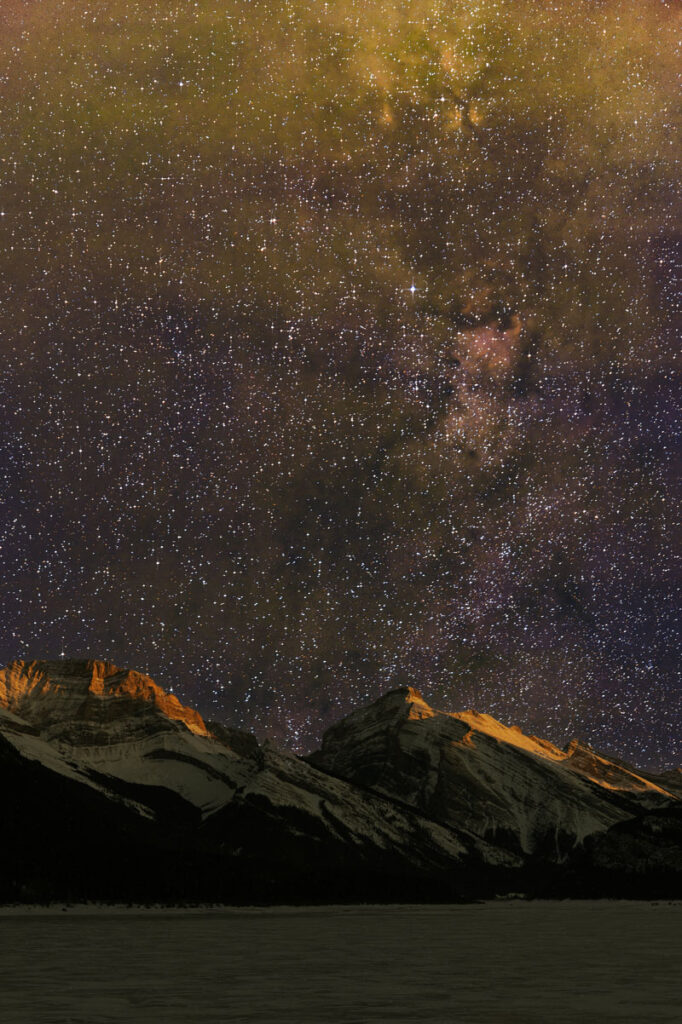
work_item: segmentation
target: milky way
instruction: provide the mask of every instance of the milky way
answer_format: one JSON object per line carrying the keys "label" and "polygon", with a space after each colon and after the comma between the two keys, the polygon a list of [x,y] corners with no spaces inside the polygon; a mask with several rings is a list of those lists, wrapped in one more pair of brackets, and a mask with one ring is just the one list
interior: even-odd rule
{"label": "milky way", "polygon": [[1,658],[89,655],[145,671],[205,714],[306,750],[342,712],[408,680],[438,707],[483,710],[561,743],[574,735],[648,765],[679,762],[682,690],[679,674],[679,320],[676,59],[680,20],[677,3],[514,0],[373,2],[54,0],[15,2],[0,15],[0,328],[2,425],[0,534],[4,559]]}

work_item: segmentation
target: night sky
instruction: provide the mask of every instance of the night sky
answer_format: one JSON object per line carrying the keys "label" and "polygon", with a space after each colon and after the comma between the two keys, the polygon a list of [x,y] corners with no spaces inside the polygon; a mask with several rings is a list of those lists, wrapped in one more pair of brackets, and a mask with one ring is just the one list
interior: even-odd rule
{"label": "night sky", "polygon": [[679,241],[677,63],[681,6],[672,0],[401,0],[175,0],[3,0],[0,16],[0,532],[3,560],[0,657],[92,656],[142,670],[207,715],[303,750],[315,746],[325,725],[389,688],[408,682],[445,710],[476,708],[562,744],[574,736],[645,765],[665,767],[681,760],[682,684],[679,673],[680,489]]}

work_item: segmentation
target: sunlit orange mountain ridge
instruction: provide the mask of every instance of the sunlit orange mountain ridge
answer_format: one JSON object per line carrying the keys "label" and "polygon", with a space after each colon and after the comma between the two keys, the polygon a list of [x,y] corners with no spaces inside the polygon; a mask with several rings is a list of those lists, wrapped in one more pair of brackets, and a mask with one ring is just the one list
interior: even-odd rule
{"label": "sunlit orange mountain ridge", "polygon": [[86,717],[99,698],[115,698],[148,703],[171,720],[181,722],[193,733],[208,736],[209,732],[202,718],[198,712],[181,704],[177,697],[164,691],[149,677],[137,671],[119,668],[109,662],[98,660],[24,661],[15,659],[0,671],[0,704],[32,722],[43,723],[70,718]]}
{"label": "sunlit orange mountain ridge", "polygon": [[[0,899],[59,898],[206,899],[239,902],[456,899],[524,891],[536,895],[599,895],[629,891],[673,893],[682,883],[682,788],[675,772],[656,777],[573,741],[563,749],[476,711],[443,712],[430,707],[415,687],[402,687],[356,710],[326,732],[320,749],[303,759],[243,732],[205,720],[143,674],[97,660],[14,661],[0,672],[0,805],[6,828],[0,855]],[[139,863],[151,865],[142,877]]]}

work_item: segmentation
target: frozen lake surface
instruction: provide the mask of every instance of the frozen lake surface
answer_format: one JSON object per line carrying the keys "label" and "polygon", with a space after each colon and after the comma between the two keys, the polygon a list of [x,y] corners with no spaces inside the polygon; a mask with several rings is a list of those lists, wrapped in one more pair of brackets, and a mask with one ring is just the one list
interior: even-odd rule
{"label": "frozen lake surface", "polygon": [[466,1024],[651,1024],[682,1021],[682,903],[527,903],[514,901],[451,907],[346,907],[173,911],[115,910],[0,910],[2,977],[0,981],[0,1020],[5,1024],[104,1024],[110,1022],[177,1024],[262,1024],[373,1024],[379,1022]]}

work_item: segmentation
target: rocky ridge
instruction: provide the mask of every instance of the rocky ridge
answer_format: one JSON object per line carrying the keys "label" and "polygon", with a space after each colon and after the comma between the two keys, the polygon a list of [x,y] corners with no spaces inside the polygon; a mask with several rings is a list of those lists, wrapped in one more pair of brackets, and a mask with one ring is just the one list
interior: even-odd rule
{"label": "rocky ridge", "polygon": [[[248,734],[205,720],[142,674],[99,661],[14,661],[0,672],[0,811],[6,824],[6,841],[0,851],[0,900],[33,897],[208,899],[242,902],[450,899],[515,891],[587,893],[596,878],[604,886],[610,862],[622,878],[651,853],[652,836],[662,828],[668,838],[664,859],[668,889],[682,879],[682,855],[677,866],[679,776],[645,774],[574,741],[563,749],[477,712],[445,713],[432,709],[414,688],[396,689],[329,729],[320,750],[306,758],[296,757]],[[151,859],[155,869],[141,878],[138,865]]]}
{"label": "rocky ridge", "polygon": [[[185,706],[172,694],[166,693],[146,675],[129,669],[122,670],[107,662],[98,660],[28,661],[15,660],[0,671],[0,704],[42,730],[50,727],[78,723],[105,726],[123,717],[135,707],[136,714],[146,705],[172,721],[181,722],[191,733],[208,737],[209,732],[199,713]],[[115,701],[108,701],[101,698],[120,698]]]}
{"label": "rocky ridge", "polygon": [[308,759],[317,767],[401,802],[446,825],[464,822],[475,835],[495,843],[498,837],[524,855],[553,849],[558,859],[587,836],[676,798],[674,789],[666,787],[665,780],[643,775],[619,762],[611,761],[574,740],[563,750],[549,742],[504,725],[488,715],[475,712],[447,713],[432,709],[415,689],[406,687],[387,694],[369,706],[357,710],[326,732],[321,749]]}

